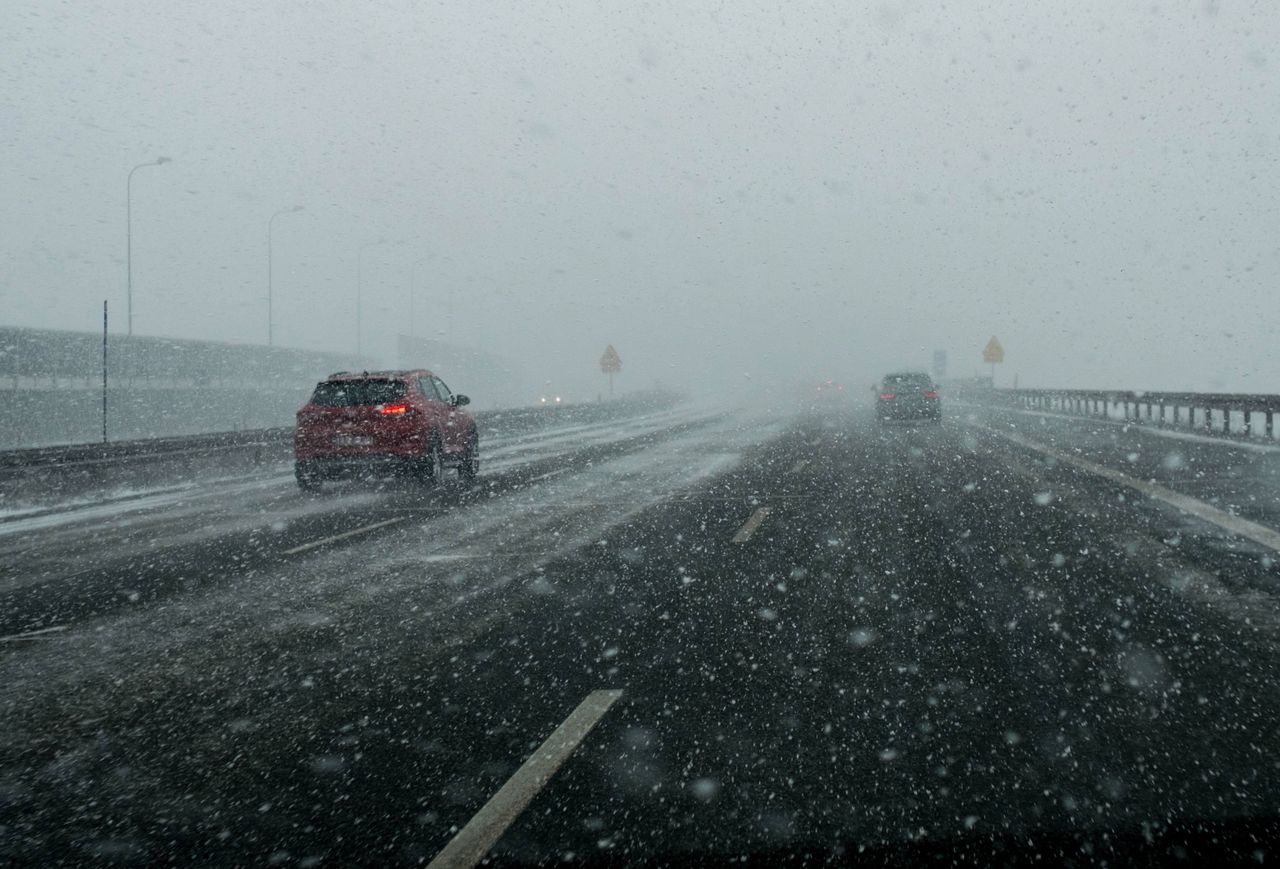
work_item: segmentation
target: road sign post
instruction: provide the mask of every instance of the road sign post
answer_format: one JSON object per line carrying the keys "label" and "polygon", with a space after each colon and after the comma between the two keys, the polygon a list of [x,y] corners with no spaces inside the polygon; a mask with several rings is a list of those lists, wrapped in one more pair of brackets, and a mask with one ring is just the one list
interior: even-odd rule
{"label": "road sign post", "polygon": [[614,374],[618,373],[621,369],[621,361],[619,356],[612,344],[609,344],[606,349],[600,360],[601,371],[609,376],[609,390],[610,398],[613,399],[613,380]]}
{"label": "road sign post", "polygon": [[998,339],[993,335],[989,340],[983,351],[983,360],[991,365],[991,379],[992,385],[994,388],[995,381],[994,377],[995,365],[1003,362],[1004,356],[1004,351]]}
{"label": "road sign post", "polygon": [[103,308],[103,331],[102,354],[102,442],[107,444],[108,436],[108,391],[108,301],[104,299]]}

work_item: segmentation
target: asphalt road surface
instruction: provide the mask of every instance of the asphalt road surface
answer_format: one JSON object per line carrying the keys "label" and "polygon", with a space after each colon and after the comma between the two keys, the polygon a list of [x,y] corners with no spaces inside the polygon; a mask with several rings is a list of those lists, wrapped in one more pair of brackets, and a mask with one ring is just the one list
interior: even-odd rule
{"label": "asphalt road surface", "polygon": [[686,407],[617,424],[575,427],[493,445],[475,487],[343,486],[318,497],[295,492],[285,469],[10,517],[0,524],[0,729],[0,859],[30,863],[405,865],[462,860],[468,847],[496,863],[873,862],[1043,863],[1194,859],[1253,864],[1275,858],[1280,799],[1280,556],[1266,535],[1280,529],[1280,452],[1049,416],[952,407],[942,425],[877,425],[862,408],[841,406],[782,413]]}

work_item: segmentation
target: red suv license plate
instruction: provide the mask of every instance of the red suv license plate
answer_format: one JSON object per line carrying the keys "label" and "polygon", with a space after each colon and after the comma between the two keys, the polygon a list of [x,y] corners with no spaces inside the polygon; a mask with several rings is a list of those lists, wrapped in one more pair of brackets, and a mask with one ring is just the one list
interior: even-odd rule
{"label": "red suv license plate", "polygon": [[333,444],[337,446],[347,447],[358,446],[367,446],[373,444],[373,438],[369,436],[355,435],[335,435],[332,440]]}

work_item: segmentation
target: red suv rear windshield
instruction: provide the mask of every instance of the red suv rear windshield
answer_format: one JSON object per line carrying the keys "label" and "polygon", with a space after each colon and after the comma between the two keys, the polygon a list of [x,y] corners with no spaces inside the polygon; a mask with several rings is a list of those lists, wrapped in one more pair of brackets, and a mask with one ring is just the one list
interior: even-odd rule
{"label": "red suv rear windshield", "polygon": [[406,385],[404,381],[383,379],[327,381],[318,384],[310,400],[317,405],[335,407],[373,405],[381,405],[396,401],[404,397],[406,392]]}

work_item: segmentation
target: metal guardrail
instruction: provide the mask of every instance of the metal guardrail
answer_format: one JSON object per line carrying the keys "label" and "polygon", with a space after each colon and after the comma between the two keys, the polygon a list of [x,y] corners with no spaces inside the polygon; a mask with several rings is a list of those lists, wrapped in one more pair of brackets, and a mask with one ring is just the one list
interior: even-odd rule
{"label": "metal guardrail", "polygon": [[[1050,411],[1095,418],[1120,419],[1136,423],[1169,426],[1218,435],[1240,435],[1246,437],[1257,437],[1256,421],[1263,423],[1261,431],[1267,440],[1275,440],[1275,419],[1280,410],[1280,394],[1254,394],[1058,389],[999,389],[988,392],[996,401],[1032,410]],[[1240,422],[1239,428],[1233,429],[1233,418]]]}

